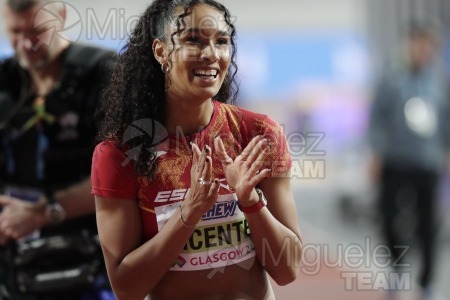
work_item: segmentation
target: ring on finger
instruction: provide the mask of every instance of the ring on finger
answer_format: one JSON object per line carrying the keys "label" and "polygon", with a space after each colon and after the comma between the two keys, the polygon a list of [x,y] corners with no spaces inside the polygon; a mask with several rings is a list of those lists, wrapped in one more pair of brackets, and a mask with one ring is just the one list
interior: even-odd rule
{"label": "ring on finger", "polygon": [[251,169],[250,172],[252,174],[258,175],[257,174],[261,171],[259,170],[255,170]]}
{"label": "ring on finger", "polygon": [[198,180],[199,184],[202,185],[211,185],[211,180],[206,181],[203,177],[200,177]]}

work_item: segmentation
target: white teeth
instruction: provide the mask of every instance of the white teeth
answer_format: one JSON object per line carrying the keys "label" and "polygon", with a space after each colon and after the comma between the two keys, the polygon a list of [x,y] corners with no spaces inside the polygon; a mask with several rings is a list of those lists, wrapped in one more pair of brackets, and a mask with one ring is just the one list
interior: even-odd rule
{"label": "white teeth", "polygon": [[218,71],[216,70],[196,70],[195,73],[195,75],[212,76],[217,76]]}

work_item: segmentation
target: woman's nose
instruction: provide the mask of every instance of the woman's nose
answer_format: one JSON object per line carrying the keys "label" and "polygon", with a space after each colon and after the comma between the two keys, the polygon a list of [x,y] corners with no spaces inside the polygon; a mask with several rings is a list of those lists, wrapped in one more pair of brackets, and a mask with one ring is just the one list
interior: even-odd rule
{"label": "woman's nose", "polygon": [[210,45],[205,45],[201,52],[201,60],[205,60],[214,61],[218,60],[219,56],[218,57],[218,52],[214,44],[208,44]]}

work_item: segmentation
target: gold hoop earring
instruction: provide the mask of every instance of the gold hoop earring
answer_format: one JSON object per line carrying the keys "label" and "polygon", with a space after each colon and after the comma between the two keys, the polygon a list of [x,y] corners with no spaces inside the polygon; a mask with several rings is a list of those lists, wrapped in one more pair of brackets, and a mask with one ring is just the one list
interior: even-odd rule
{"label": "gold hoop earring", "polygon": [[165,64],[163,62],[161,65],[161,69],[163,73],[167,73],[169,71],[169,67],[167,64],[167,68],[165,68]]}

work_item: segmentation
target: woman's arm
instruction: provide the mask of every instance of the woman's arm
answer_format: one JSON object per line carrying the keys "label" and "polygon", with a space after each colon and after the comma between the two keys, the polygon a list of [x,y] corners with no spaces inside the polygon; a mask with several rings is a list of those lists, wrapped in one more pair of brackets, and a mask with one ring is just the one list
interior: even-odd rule
{"label": "woman's arm", "polygon": [[133,199],[117,199],[95,196],[98,230],[109,278],[113,289],[119,300],[131,299],[136,300],[141,300],[151,292],[173,265],[176,259],[181,252],[195,229],[194,224],[198,223],[202,215],[208,211],[217,200],[219,185],[218,180],[213,180],[211,185],[200,184],[198,179],[201,177],[209,181],[212,167],[209,148],[201,153],[197,146],[193,145],[194,154],[193,165],[191,172],[191,186],[188,199],[184,200],[182,204],[183,210],[183,220],[181,220],[181,210],[179,210],[169,219],[160,232],[151,239],[142,244],[142,226],[138,202]]}
{"label": "woman's arm", "polygon": [[[186,228],[180,220],[180,214],[179,210],[172,216],[162,230],[152,239],[142,244],[142,227],[139,210],[136,201],[127,199],[117,199],[105,198],[96,196],[97,223],[99,235],[108,273],[113,290],[119,300],[131,299],[136,300],[142,300],[149,294],[171,267],[193,232],[194,228]],[[191,221],[188,217],[184,216],[186,223]]]}
{"label": "woman's arm", "polygon": [[256,212],[246,214],[246,218],[249,223],[252,237],[259,260],[271,276],[278,284],[283,285],[290,283],[296,278],[301,257],[302,244],[295,206],[290,186],[290,177],[288,171],[273,178],[267,178],[272,170],[263,167],[270,150],[269,141],[261,136],[255,136],[241,154],[233,161],[228,155],[219,136],[215,141],[215,148],[221,160],[228,183],[235,189],[240,205],[244,207],[251,206],[259,202],[259,197],[255,189],[256,186],[260,187],[268,202],[267,206]]}
{"label": "woman's arm", "polygon": [[[284,285],[289,283],[296,279],[298,273],[302,250],[302,240],[298,222],[297,213],[293,197],[290,186],[290,180],[288,176],[264,179],[259,185],[268,202],[266,207],[257,212],[246,214],[258,258],[260,262],[277,284]],[[251,197],[258,197],[255,191]]]}

